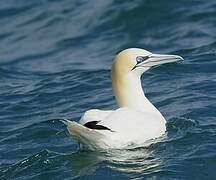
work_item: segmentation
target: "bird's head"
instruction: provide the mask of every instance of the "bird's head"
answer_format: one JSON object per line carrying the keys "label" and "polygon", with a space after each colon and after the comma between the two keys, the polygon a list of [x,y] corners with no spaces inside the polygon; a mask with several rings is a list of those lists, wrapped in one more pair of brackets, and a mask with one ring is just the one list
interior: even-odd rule
{"label": "bird's head", "polygon": [[167,63],[176,62],[184,59],[180,56],[176,55],[170,55],[154,54],[146,50],[137,48],[131,48],[122,51],[117,55],[115,59],[112,67],[112,71],[115,71],[121,74],[127,74],[132,73],[137,75],[140,76],[146,71],[153,67],[163,64]]}

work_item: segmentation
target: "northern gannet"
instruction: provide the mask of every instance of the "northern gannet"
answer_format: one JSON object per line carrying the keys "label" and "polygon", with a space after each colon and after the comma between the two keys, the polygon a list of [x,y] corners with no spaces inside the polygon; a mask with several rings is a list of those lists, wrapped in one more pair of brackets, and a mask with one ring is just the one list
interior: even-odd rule
{"label": "northern gannet", "polygon": [[78,123],[74,121],[71,121],[66,119],[63,121],[67,126],[69,133],[83,145],[91,150],[116,148],[118,149],[125,148],[131,145],[140,145],[149,140],[157,138],[164,134],[166,130],[166,120],[153,104],[147,99],[142,88],[141,81],[141,75],[152,67],[166,63],[169,63],[183,60],[182,56],[174,55],[168,55],[154,54],[146,50],[137,48],[131,48],[121,51],[116,57],[112,66],[112,88],[119,108],[115,110],[109,110],[105,111],[96,109],[92,109],[85,112]]}

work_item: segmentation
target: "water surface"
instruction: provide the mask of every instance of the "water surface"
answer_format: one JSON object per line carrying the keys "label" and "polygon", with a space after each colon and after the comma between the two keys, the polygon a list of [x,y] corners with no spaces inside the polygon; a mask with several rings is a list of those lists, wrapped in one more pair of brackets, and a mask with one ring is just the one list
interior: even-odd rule
{"label": "water surface", "polygon": [[[108,0],[76,1],[64,0],[60,1],[42,0],[33,1],[21,0],[1,0],[0,5],[0,128],[0,179],[146,179],[215,179],[216,159],[216,94],[215,90],[216,76],[216,37],[215,33],[216,25],[216,2],[212,0],[153,1],[147,0]],[[164,65],[147,72],[142,79],[143,86],[148,97],[162,113],[167,120],[167,135],[156,143],[148,147],[119,151],[99,152],[79,151],[78,143],[69,136],[64,125],[58,119],[64,117],[78,121],[83,112],[91,108],[108,109],[113,109],[117,107],[112,93],[110,75],[110,69],[114,56],[121,50],[130,47],[141,47],[156,53],[180,54],[186,60],[181,64],[174,64]]]}

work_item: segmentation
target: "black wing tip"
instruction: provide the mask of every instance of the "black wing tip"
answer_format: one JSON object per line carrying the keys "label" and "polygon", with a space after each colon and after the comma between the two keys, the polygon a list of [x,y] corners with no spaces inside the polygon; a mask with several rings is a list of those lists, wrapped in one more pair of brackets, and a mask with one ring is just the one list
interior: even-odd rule
{"label": "black wing tip", "polygon": [[84,126],[90,129],[102,130],[106,130],[113,131],[111,129],[107,127],[102,125],[98,125],[97,123],[101,122],[99,121],[92,121],[85,123]]}

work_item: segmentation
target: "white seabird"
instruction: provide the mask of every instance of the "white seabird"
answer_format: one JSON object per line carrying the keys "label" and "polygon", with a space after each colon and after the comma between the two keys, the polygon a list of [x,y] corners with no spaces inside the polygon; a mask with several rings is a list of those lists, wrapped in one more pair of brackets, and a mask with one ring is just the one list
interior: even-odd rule
{"label": "white seabird", "polygon": [[63,120],[70,134],[82,144],[91,150],[115,148],[125,148],[131,145],[141,145],[149,140],[157,138],[164,134],[166,130],[166,120],[153,104],[147,99],[142,88],[141,81],[141,75],[152,67],[166,63],[169,63],[183,60],[182,57],[175,55],[168,55],[154,54],[143,49],[133,48],[132,48],[121,51],[116,57],[112,66],[112,85],[114,94],[118,104],[119,108],[115,110],[105,111],[96,109],[92,109],[85,112],[78,124],[76,121]]}

